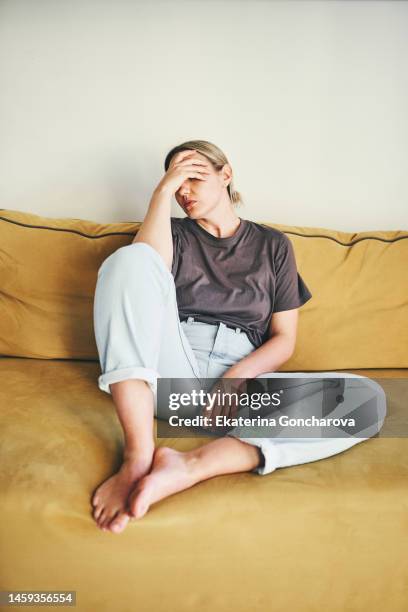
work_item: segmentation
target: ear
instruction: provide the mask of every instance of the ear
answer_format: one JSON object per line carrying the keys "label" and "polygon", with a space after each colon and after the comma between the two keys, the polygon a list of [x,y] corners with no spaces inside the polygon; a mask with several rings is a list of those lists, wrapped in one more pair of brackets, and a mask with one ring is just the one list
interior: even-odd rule
{"label": "ear", "polygon": [[227,187],[232,180],[233,175],[232,170],[230,164],[224,164],[223,168],[221,169],[221,173],[224,183],[225,186]]}

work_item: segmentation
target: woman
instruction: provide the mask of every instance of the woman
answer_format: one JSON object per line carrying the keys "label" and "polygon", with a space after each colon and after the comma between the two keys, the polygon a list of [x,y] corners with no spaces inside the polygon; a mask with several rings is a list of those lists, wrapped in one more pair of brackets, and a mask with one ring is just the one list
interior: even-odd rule
{"label": "woman", "polygon": [[[132,244],[119,249],[105,260],[99,270],[94,305],[94,326],[102,373],[98,380],[99,388],[111,394],[123,429],[125,442],[123,464],[119,471],[99,486],[92,497],[93,516],[99,528],[120,533],[131,518],[141,518],[153,503],[215,475],[249,471],[265,475],[280,467],[316,460],[346,449],[361,440],[342,438],[334,450],[334,440],[311,441],[303,445],[290,440],[281,440],[278,454],[276,440],[261,438],[241,438],[233,432],[191,451],[181,452],[165,447],[154,448],[153,423],[157,408],[157,378],[254,378],[272,373],[291,357],[295,346],[299,307],[311,298],[310,292],[298,273],[291,243],[283,232],[238,217],[234,208],[241,201],[239,193],[234,190],[232,169],[222,150],[207,141],[196,140],[183,143],[169,151],[165,161],[166,172],[154,191],[145,219]],[[170,218],[172,195],[188,217],[182,219]]]}

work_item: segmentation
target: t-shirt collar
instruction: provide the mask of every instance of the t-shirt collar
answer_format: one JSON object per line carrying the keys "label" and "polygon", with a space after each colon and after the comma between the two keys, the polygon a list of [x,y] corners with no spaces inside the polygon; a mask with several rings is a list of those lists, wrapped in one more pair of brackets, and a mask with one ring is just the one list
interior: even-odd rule
{"label": "t-shirt collar", "polygon": [[224,237],[217,237],[213,235],[206,230],[194,220],[186,216],[186,220],[189,224],[192,230],[198,235],[206,242],[216,245],[229,245],[233,244],[239,240],[243,233],[245,229],[246,224],[246,220],[239,217],[240,221],[240,224],[232,236]]}

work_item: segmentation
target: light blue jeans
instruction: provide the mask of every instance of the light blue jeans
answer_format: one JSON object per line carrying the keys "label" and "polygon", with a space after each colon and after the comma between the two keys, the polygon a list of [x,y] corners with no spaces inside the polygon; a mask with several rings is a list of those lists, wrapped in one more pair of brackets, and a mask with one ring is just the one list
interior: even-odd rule
{"label": "light blue jeans", "polygon": [[[110,384],[129,379],[141,379],[147,381],[154,393],[155,413],[157,417],[157,381],[158,377],[171,378],[218,378],[233,365],[255,350],[246,333],[238,328],[233,329],[220,322],[214,325],[196,321],[192,317],[180,323],[174,279],[160,254],[147,243],[140,242],[121,247],[106,258],[99,269],[94,298],[94,331],[102,373],[97,380],[100,390],[110,393]],[[329,457],[345,450],[367,438],[251,438],[241,436],[238,428],[227,434],[260,448],[264,457],[264,465],[256,467],[253,472],[264,475],[272,472],[277,468],[301,464]],[[315,378],[320,375],[341,376],[357,376],[353,374],[320,372],[302,375]],[[279,376],[281,374],[272,372],[263,374],[256,378]]]}

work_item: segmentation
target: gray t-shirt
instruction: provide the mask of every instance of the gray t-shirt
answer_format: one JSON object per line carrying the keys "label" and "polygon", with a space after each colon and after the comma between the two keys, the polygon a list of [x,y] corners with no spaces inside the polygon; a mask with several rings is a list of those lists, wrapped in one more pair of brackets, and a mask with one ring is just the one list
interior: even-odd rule
{"label": "gray t-shirt", "polygon": [[189,217],[181,218],[170,217],[173,241],[173,253],[172,272],[175,282],[179,316],[180,321],[186,320],[188,316],[193,316],[195,320],[213,324],[223,322],[228,326],[239,327],[247,333],[249,339],[257,349],[267,340],[272,313],[300,307],[313,296],[298,273],[293,247],[290,240],[283,232],[271,227],[241,218],[241,222],[234,235],[224,238],[215,237]]}

